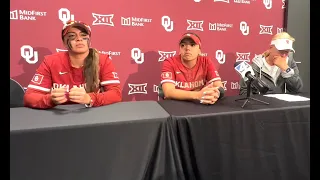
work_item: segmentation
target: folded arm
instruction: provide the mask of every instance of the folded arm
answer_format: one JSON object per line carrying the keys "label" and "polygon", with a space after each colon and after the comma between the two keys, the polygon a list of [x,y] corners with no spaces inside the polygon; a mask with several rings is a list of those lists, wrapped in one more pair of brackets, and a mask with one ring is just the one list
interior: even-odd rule
{"label": "folded arm", "polygon": [[290,66],[291,70],[288,72],[281,72],[281,76],[285,79],[286,87],[286,89],[290,92],[294,93],[298,93],[302,91],[303,85],[303,84],[302,80],[299,74],[299,70],[297,66],[295,61],[293,60]]}
{"label": "folded arm", "polygon": [[106,105],[116,103],[122,101],[122,96],[119,77],[112,62],[108,56],[106,59],[103,59],[103,62],[100,67],[100,77],[101,81],[100,84],[103,88],[104,91],[99,93],[99,92],[95,93],[97,92],[87,93],[90,95],[91,99],[93,102],[93,107]]}
{"label": "folded arm", "polygon": [[111,104],[118,102],[120,102],[122,99],[121,89],[119,84],[113,84],[111,85],[105,85],[104,88],[104,92],[98,93],[88,93],[93,101],[93,107],[106,105]]}
{"label": "folded arm", "polygon": [[50,71],[48,63],[46,59],[44,59],[44,60],[40,65],[36,71],[36,72],[29,84],[24,96],[24,106],[33,108],[46,109],[51,108],[55,106],[51,99],[51,95],[50,94],[52,86],[52,80]]}
{"label": "folded arm", "polygon": [[177,89],[176,90],[175,85],[174,83],[166,82],[162,84],[163,94],[164,92],[164,97],[167,99],[187,100],[198,100],[200,95],[199,91],[189,91]]}
{"label": "folded arm", "polygon": [[42,91],[37,91],[33,89],[29,89],[28,87],[24,96],[24,106],[34,108],[44,109],[48,109],[53,107],[56,105],[52,102],[51,98],[50,93],[46,93]]}

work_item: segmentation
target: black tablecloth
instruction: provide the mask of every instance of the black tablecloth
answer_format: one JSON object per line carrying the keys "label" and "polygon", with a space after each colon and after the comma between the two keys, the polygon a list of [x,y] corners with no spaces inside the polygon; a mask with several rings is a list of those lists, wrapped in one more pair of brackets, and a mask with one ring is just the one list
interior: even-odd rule
{"label": "black tablecloth", "polygon": [[158,102],[171,116],[169,123],[170,128],[175,138],[171,138],[176,142],[182,164],[183,173],[187,179],[213,180],[308,180],[310,171],[310,102],[287,102],[272,98],[261,96],[254,96],[252,97],[271,103],[267,105],[252,101],[242,108],[243,101],[234,102],[241,97],[236,96],[232,97],[226,97],[220,100],[214,105],[204,105],[191,102],[168,100]]}
{"label": "black tablecloth", "polygon": [[215,105],[208,106],[190,102],[165,100],[158,102],[145,101],[131,102],[124,102],[96,108],[85,108],[81,105],[71,105],[59,106],[50,110],[38,110],[26,108],[11,108],[10,127],[10,180],[68,180],[72,179],[83,180],[110,180],[210,180],[214,179],[225,180],[309,180],[310,110],[309,102],[287,102],[261,96],[253,96],[259,99],[271,103],[267,105],[256,102],[249,102],[245,107],[241,109],[242,102],[234,102],[239,96],[221,98]]}
{"label": "black tablecloth", "polygon": [[176,160],[173,156],[167,135],[166,125],[166,121],[169,116],[156,102],[146,102],[124,102],[102,107],[92,108],[85,108],[81,105],[71,105],[59,106],[51,110],[39,110],[24,108],[14,108],[10,110],[10,180],[17,180],[124,180],[157,179],[164,176],[170,177],[179,177],[175,173],[179,172],[175,164]]}

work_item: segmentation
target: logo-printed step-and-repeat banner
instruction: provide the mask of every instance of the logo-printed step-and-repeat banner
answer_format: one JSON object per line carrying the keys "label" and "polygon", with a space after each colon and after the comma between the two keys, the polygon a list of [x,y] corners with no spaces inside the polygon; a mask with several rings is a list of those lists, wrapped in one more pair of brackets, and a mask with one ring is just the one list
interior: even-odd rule
{"label": "logo-printed step-and-repeat banner", "polygon": [[92,46],[102,53],[110,55],[118,73],[123,91],[123,101],[158,100],[157,94],[163,59],[179,54],[179,47],[178,42],[182,34],[186,32],[196,32],[202,40],[202,54],[210,57],[218,70],[223,82],[227,95],[238,95],[240,77],[234,70],[233,66],[236,61],[251,61],[254,56],[263,52],[268,46],[273,35],[283,30],[284,11],[286,7],[285,0],[163,0],[159,1],[139,0],[114,0],[102,1],[94,0],[84,3],[73,0],[68,1],[58,0],[53,1],[31,0],[22,1],[18,0],[11,0],[10,23],[11,32],[10,37],[10,77],[26,87],[45,56],[60,51],[65,51],[61,38],[61,31],[63,24],[69,20],[80,20],[90,25],[92,29]]}

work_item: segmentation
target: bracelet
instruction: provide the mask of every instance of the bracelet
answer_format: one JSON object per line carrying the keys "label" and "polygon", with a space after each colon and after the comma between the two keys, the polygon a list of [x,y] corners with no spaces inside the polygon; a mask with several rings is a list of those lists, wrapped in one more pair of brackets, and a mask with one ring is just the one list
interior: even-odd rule
{"label": "bracelet", "polygon": [[222,99],[220,98],[224,97],[225,92],[224,88],[220,87],[218,89],[220,93],[220,95],[218,99]]}
{"label": "bracelet", "polygon": [[86,105],[84,106],[88,108],[93,106],[93,101],[94,100],[90,99],[90,103],[88,104],[84,104]]}

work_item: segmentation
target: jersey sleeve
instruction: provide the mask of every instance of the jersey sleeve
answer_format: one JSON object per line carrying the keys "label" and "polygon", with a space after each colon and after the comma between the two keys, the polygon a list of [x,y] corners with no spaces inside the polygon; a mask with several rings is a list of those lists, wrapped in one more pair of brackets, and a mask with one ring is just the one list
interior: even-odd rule
{"label": "jersey sleeve", "polygon": [[175,76],[174,69],[171,63],[167,60],[163,61],[163,64],[161,74],[161,84],[166,83],[174,83],[175,85]]}
{"label": "jersey sleeve", "polygon": [[113,64],[111,60],[108,58],[105,63],[102,67],[100,71],[101,76],[100,85],[104,87],[107,87],[109,85],[120,85],[120,80]]}
{"label": "jersey sleeve", "polygon": [[90,96],[93,101],[93,106],[100,106],[114,103],[122,101],[122,97],[120,85],[120,80],[118,75],[112,62],[109,57],[108,55],[107,57],[104,61],[100,66],[100,85],[104,88],[104,92],[99,93],[92,92],[94,93],[89,93]]}
{"label": "jersey sleeve", "polygon": [[54,106],[53,102],[51,100],[50,94],[52,86],[52,79],[50,71],[50,65],[49,65],[47,60],[45,58],[44,61],[40,64],[35,73],[29,84],[24,97],[24,102],[25,106],[34,108],[38,108],[43,109],[50,108]]}
{"label": "jersey sleeve", "polygon": [[206,78],[208,83],[211,83],[215,81],[219,81],[217,80],[221,81],[220,75],[219,74],[210,58],[208,58],[207,61],[207,74]]}

